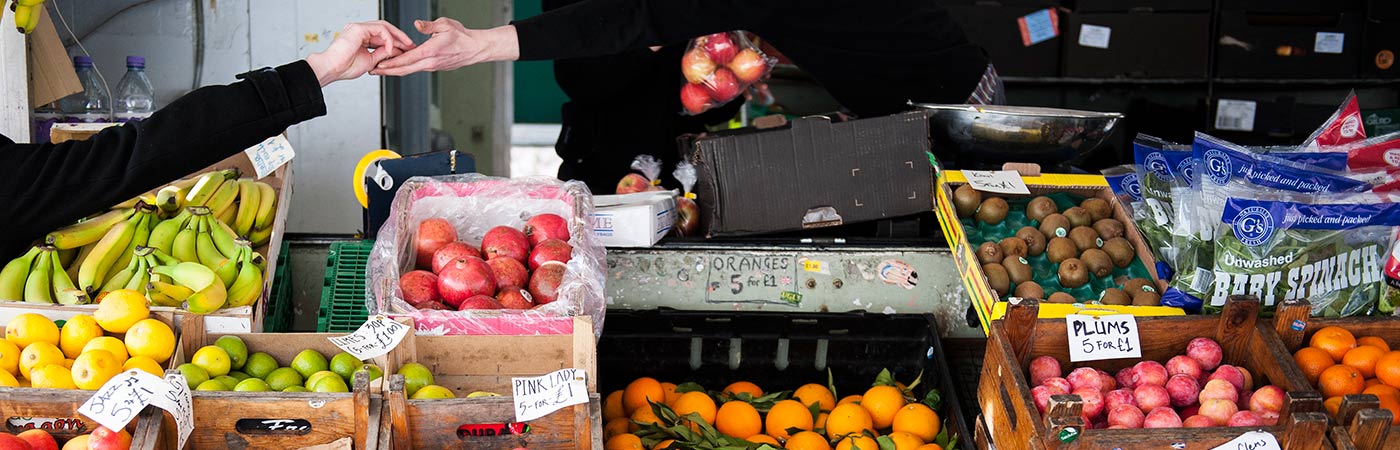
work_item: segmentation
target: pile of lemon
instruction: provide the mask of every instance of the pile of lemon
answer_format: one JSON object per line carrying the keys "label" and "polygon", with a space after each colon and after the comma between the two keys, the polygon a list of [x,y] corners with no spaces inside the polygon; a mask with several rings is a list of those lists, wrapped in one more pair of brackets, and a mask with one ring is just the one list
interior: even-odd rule
{"label": "pile of lemon", "polygon": [[159,377],[164,375],[163,365],[172,356],[176,344],[174,331],[165,323],[151,317],[145,296],[135,291],[119,290],[106,295],[92,315],[80,314],[68,319],[60,329],[53,320],[34,313],[20,314],[5,325],[5,340],[0,341],[0,386],[96,390],[114,376],[126,370],[138,369]]}

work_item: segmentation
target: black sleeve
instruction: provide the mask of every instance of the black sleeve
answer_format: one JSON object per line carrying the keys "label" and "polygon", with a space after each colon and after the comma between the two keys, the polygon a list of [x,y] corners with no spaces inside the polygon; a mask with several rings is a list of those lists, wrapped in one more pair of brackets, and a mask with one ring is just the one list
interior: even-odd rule
{"label": "black sleeve", "polygon": [[202,87],[176,100],[143,121],[105,129],[87,140],[60,143],[16,144],[0,135],[0,168],[6,175],[0,178],[0,213],[6,232],[0,235],[0,258],[11,258],[44,234],[222,160],[279,133],[294,124],[326,114],[321,88],[310,66],[301,60],[278,68],[255,71],[240,76],[242,80],[229,85]]}
{"label": "black sleeve", "polygon": [[680,43],[692,38],[718,32],[743,29],[751,30],[782,10],[790,0],[588,0],[515,22],[521,60],[540,60],[608,55],[651,46]]}

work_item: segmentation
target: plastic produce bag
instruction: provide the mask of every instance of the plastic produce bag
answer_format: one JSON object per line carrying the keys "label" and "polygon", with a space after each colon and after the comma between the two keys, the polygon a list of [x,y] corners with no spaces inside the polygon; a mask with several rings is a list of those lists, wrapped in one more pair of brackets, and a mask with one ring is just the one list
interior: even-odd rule
{"label": "plastic produce bag", "polygon": [[776,60],[763,53],[742,31],[732,31],[712,34],[691,40],[681,62],[681,69],[686,81],[680,90],[683,114],[696,115],[725,104],[737,97],[752,85],[768,75]]}
{"label": "plastic produce bag", "polygon": [[1348,94],[1348,96],[1328,120],[1305,140],[1301,148],[1312,150],[1329,147],[1338,146],[1365,139],[1367,137],[1364,129],[1362,116],[1354,92]]}
{"label": "plastic produce bag", "polygon": [[690,236],[696,236],[699,230],[699,213],[695,195],[692,190],[698,178],[695,167],[687,161],[680,161],[672,174],[681,184],[683,193],[677,200],[677,207],[676,224],[672,230],[675,235],[683,237]]}
{"label": "plastic produce bag", "polygon": [[635,172],[624,176],[615,189],[615,194],[619,195],[630,194],[654,190],[660,190],[661,181],[659,177],[662,170],[662,162],[653,156],[644,154],[636,156],[629,167]]}
{"label": "plastic produce bag", "polygon": [[1353,170],[1376,168],[1393,168],[1400,167],[1400,132],[1392,133],[1351,143],[1338,148],[1347,154],[1348,167]]}
{"label": "plastic produce bag", "polygon": [[[591,315],[594,335],[599,336],[603,327],[605,301],[606,253],[592,234],[591,219],[593,214],[592,197],[585,184],[575,181],[565,182],[543,177],[511,179],[467,174],[435,177],[414,177],[405,182],[392,203],[390,218],[381,229],[367,264],[366,306],[371,313],[414,318],[417,331],[433,335],[513,335],[568,334],[573,332],[573,316]],[[401,275],[415,268],[417,227],[424,219],[441,218],[450,223],[457,232],[458,240],[476,246],[490,228],[503,225],[522,230],[530,217],[550,212],[566,219],[572,251],[557,291],[557,300],[525,310],[418,310],[404,300],[399,281]]]}
{"label": "plastic produce bag", "polygon": [[[1199,246],[1189,242],[1195,238],[1190,221],[1189,207],[1184,209],[1176,205],[1192,205],[1191,199],[1194,194],[1191,186],[1195,176],[1195,165],[1191,159],[1191,152],[1188,146],[1172,143],[1150,136],[1140,134],[1134,141],[1134,153],[1143,200],[1143,212],[1139,227],[1154,254],[1159,260],[1159,275],[1173,283],[1178,283],[1182,274],[1183,260],[1189,265],[1194,263],[1195,254],[1191,251]],[[1170,289],[1162,295],[1162,305],[1180,307],[1189,311],[1196,311],[1199,307],[1199,302],[1192,302],[1190,298],[1172,297]],[[1162,265],[1167,266],[1165,271],[1161,270]]]}

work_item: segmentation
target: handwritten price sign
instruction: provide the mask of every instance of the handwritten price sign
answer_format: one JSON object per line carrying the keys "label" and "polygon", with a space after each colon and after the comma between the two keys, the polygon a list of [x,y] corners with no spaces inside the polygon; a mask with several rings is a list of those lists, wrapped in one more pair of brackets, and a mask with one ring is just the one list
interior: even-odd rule
{"label": "handwritten price sign", "polygon": [[1013,170],[989,171],[975,171],[965,170],[963,173],[971,187],[979,191],[1007,194],[1030,194],[1029,190],[1018,172]]}
{"label": "handwritten price sign", "polygon": [[1280,450],[1280,445],[1275,437],[1271,434],[1259,431],[1251,431],[1245,433],[1237,438],[1215,448],[1214,450]]}
{"label": "handwritten price sign", "polygon": [[386,354],[400,343],[410,330],[408,326],[388,319],[383,316],[375,316],[364,323],[353,333],[346,336],[328,338],[333,344],[361,360],[377,357]]}
{"label": "handwritten price sign", "polygon": [[512,378],[512,387],[516,418],[516,422],[525,422],[542,417],[565,407],[584,403],[588,401],[588,393],[584,371],[570,368],[557,371],[543,376],[530,378]]}
{"label": "handwritten price sign", "polygon": [[1135,318],[1131,315],[1124,314],[1097,316],[1078,314],[1066,315],[1070,359],[1072,362],[1141,357],[1141,347],[1138,329]]}
{"label": "handwritten price sign", "polygon": [[290,144],[284,136],[280,135],[268,139],[244,151],[253,165],[258,179],[265,177],[292,160],[295,156],[295,152]]}
{"label": "handwritten price sign", "polygon": [[179,373],[166,374],[165,381],[169,386],[164,394],[153,399],[153,403],[158,407],[170,412],[176,423],[179,435],[177,449],[183,449],[186,441],[194,428],[192,400],[187,381],[183,375]]}
{"label": "handwritten price sign", "polygon": [[138,370],[131,370],[116,375],[106,383],[78,409],[78,412],[112,430],[119,430],[123,428],[158,397],[165,394],[170,388],[169,384],[160,378]]}

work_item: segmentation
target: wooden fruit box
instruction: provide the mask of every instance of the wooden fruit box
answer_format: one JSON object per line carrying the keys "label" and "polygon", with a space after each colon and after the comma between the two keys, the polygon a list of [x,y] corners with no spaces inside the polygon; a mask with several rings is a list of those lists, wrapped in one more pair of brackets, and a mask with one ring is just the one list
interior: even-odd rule
{"label": "wooden fruit box", "polygon": [[[1048,355],[1069,365],[1066,323],[1061,319],[1036,319],[1039,305],[1034,299],[1011,300],[1006,317],[992,324],[978,395],[987,434],[999,450],[1046,449],[1212,449],[1252,429],[1235,427],[1113,430],[1086,429],[1080,414],[1082,404],[1078,395],[1053,395],[1046,415],[1039,414],[1031,395],[1026,368],[1032,358]],[[1263,323],[1255,323],[1260,303],[1251,297],[1231,298],[1222,316],[1137,317],[1143,360],[1166,361],[1169,357],[1183,353],[1190,339],[1210,336],[1222,346],[1224,363],[1243,367],[1253,374],[1256,385],[1275,384],[1287,392],[1279,425],[1259,428],[1274,435],[1285,450],[1323,449],[1327,424],[1320,397],[1297,368],[1290,364],[1287,352]],[[1138,361],[1131,359],[1096,361],[1087,365],[1113,373]]]}
{"label": "wooden fruit box", "polygon": [[[415,362],[425,365],[434,375],[435,383],[452,390],[457,399],[407,400],[403,387],[403,376],[391,375],[386,396],[391,425],[391,444],[393,450],[459,448],[472,449],[496,449],[527,448],[532,450],[573,449],[602,449],[601,410],[596,384],[596,347],[589,316],[573,317],[573,333],[569,335],[491,336],[416,336],[413,331],[386,357],[385,374],[394,373],[404,364]],[[525,424],[529,429],[521,434],[510,434],[511,425],[516,423],[511,388],[511,377],[536,377],[567,368],[585,370],[590,402],[567,407]],[[501,397],[463,398],[474,390],[500,393]]]}
{"label": "wooden fruit box", "polygon": [[1346,395],[1335,419],[1340,423],[1329,430],[1329,439],[1336,450],[1372,450],[1393,449],[1400,445],[1392,431],[1393,414],[1388,410],[1379,408],[1378,399],[1373,395]]}
{"label": "wooden fruit box", "polygon": [[[333,448],[369,449],[371,428],[378,429],[378,418],[371,419],[371,397],[367,374],[357,373],[349,393],[316,393],[191,391],[196,426],[185,447],[189,449],[270,449],[289,450],[334,443]],[[251,352],[266,352],[285,366],[303,349],[313,349],[329,357],[341,351],[327,339],[341,334],[307,333],[211,333],[204,330],[200,321],[186,321],[183,325],[179,345],[173,358],[176,364],[187,362],[198,349],[225,335],[239,336]],[[177,450],[177,430],[173,417],[163,413],[164,420],[148,425],[160,427],[158,431],[139,430],[143,436],[154,439],[153,443],[133,443],[133,448]],[[342,439],[348,436],[352,447],[341,447]]]}

